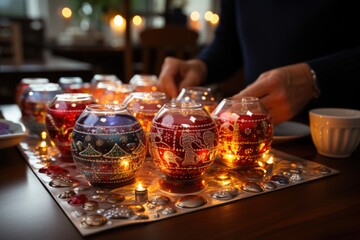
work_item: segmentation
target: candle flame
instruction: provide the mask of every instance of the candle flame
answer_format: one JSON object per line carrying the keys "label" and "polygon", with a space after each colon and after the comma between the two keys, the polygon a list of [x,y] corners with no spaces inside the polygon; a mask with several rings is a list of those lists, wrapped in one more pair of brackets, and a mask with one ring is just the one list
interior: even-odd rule
{"label": "candle flame", "polygon": [[261,161],[259,161],[257,162],[260,167],[264,167],[264,163]]}
{"label": "candle flame", "polygon": [[142,191],[146,189],[143,187],[141,182],[140,181],[137,185],[136,191],[137,190]]}
{"label": "candle flame", "polygon": [[266,162],[268,164],[273,164],[274,162],[272,155]]}
{"label": "candle flame", "polygon": [[45,149],[47,146],[46,141],[41,141],[40,146],[41,148]]}
{"label": "candle flame", "polygon": [[122,160],[120,164],[121,166],[124,170],[128,170],[129,168],[129,161],[127,160]]}
{"label": "candle flame", "polygon": [[46,131],[42,131],[40,137],[41,135],[41,139],[44,140],[47,138],[47,132]]}

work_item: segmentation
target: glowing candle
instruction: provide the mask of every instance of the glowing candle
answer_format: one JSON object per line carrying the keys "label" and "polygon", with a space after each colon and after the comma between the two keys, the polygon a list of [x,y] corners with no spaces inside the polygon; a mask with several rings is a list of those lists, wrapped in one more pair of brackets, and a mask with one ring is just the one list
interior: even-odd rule
{"label": "glowing candle", "polygon": [[141,182],[140,181],[137,185],[136,189],[135,190],[135,202],[142,204],[147,202],[148,198],[148,193],[147,189],[142,186]]}
{"label": "glowing candle", "polygon": [[273,173],[274,164],[274,160],[272,155],[270,155],[266,161],[265,164],[266,174],[267,177],[271,176]]}

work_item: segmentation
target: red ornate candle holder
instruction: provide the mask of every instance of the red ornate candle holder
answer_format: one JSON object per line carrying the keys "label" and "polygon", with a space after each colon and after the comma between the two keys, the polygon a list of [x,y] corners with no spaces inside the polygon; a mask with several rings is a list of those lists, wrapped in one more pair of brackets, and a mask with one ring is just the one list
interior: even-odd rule
{"label": "red ornate candle holder", "polygon": [[270,116],[257,98],[247,97],[239,100],[224,99],[215,110],[212,115],[217,125],[219,137],[218,155],[222,163],[231,168],[249,168],[257,166],[257,161],[261,159],[264,153],[270,150],[273,137],[273,124]]}
{"label": "red ornate candle holder", "polygon": [[[192,103],[166,103],[160,110],[153,120],[150,130],[150,153],[156,166],[166,175],[168,182],[160,181],[160,188],[174,192],[181,192],[181,189],[189,188],[179,185],[179,183],[190,182],[197,182],[215,159],[218,141],[218,135],[214,121],[208,113],[200,104]],[[200,184],[199,188],[205,187]]]}
{"label": "red ornate candle holder", "polygon": [[93,103],[92,95],[84,93],[65,93],[56,95],[49,105],[46,116],[46,124],[47,130],[51,139],[59,150],[61,154],[61,160],[67,162],[73,162],[70,149],[72,132],[73,132],[73,128],[77,119],[88,104],[89,105]]}

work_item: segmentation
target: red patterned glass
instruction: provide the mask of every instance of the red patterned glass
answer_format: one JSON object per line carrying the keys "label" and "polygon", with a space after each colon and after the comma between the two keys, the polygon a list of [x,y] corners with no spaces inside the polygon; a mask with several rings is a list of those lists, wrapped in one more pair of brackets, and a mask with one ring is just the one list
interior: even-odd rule
{"label": "red patterned glass", "polygon": [[270,149],[273,138],[273,126],[271,118],[268,112],[260,102],[258,98],[250,97],[245,97],[238,100],[228,98],[223,100],[214,111],[212,115],[217,125],[219,137],[218,155],[222,163],[230,168],[250,168],[257,165],[257,161],[261,159],[264,153]]}
{"label": "red patterned glass", "polygon": [[61,155],[60,156],[61,160],[65,162],[72,162],[71,149],[70,150],[71,141],[71,137],[73,132],[73,128],[77,119],[82,112],[86,107],[88,105],[94,103],[91,94],[81,93],[65,93],[56,95],[49,105],[46,116],[46,124],[47,130],[51,139],[59,150]]}
{"label": "red patterned glass", "polygon": [[153,120],[150,130],[150,153],[156,166],[165,174],[168,179],[184,182],[198,180],[214,161],[216,154],[218,139],[218,135],[215,123],[209,114],[200,104],[192,103],[166,103],[160,110]]}

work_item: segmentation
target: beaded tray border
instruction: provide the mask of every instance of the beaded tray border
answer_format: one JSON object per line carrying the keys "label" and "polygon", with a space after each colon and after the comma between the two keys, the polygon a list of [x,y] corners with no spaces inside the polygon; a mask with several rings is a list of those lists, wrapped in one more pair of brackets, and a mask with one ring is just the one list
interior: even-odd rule
{"label": "beaded tray border", "polygon": [[[37,149],[40,139],[30,137],[24,139],[18,146],[30,167],[41,182],[81,234],[85,236],[118,227],[134,224],[157,221],[232,202],[304,183],[339,173],[339,171],[317,163],[299,158],[273,149],[274,162],[271,169],[267,168],[267,175],[260,169],[244,171],[236,171],[230,170],[215,161],[203,176],[202,181],[206,187],[201,191],[193,193],[174,194],[160,190],[158,183],[164,177],[153,163],[151,158],[147,158],[137,175],[134,183],[113,189],[97,188],[89,185],[84,176],[77,171],[75,164],[62,162],[57,159],[58,150],[54,147],[48,147],[46,155]],[[147,190],[147,196],[135,196],[135,190],[139,181]],[[145,202],[137,203],[138,197]]]}

